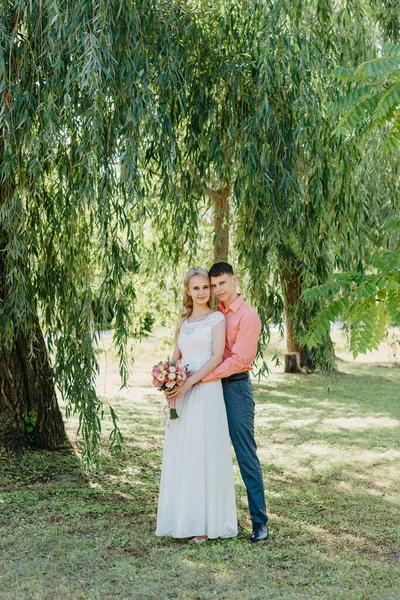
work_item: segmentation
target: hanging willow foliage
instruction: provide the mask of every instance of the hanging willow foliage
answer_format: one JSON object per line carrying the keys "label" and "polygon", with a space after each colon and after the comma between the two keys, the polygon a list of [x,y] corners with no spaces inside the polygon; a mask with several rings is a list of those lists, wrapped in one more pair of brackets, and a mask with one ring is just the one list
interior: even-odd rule
{"label": "hanging willow foliage", "polygon": [[382,144],[383,152],[396,151],[400,148],[400,44],[386,43],[382,49],[382,55],[362,63],[357,68],[336,68],[336,76],[339,81],[355,83],[359,85],[334,104],[332,114],[342,114],[336,130],[339,133],[357,131],[359,136],[366,137],[384,126],[388,126],[388,132]]}
{"label": "hanging willow foliage", "polygon": [[[67,404],[67,414],[78,412],[87,461],[96,461],[99,440],[102,403],[96,392],[98,325],[110,310],[115,314],[114,340],[119,357],[122,382],[126,382],[128,365],[126,346],[135,295],[129,275],[140,267],[140,238],[135,232],[155,205],[151,201],[154,185],[152,171],[146,168],[150,155],[157,167],[165,196],[171,193],[169,174],[175,150],[174,114],[169,110],[163,113],[163,103],[172,97],[183,101],[184,82],[179,66],[185,52],[177,42],[185,26],[185,14],[177,4],[148,1],[34,1],[29,3],[1,1],[0,101],[0,228],[2,288],[0,345],[10,353],[21,331],[33,345],[36,320],[39,315],[55,365],[55,382]],[[114,411],[110,408],[114,429],[111,436],[114,447],[119,448],[121,440]],[[187,206],[179,201],[175,209],[186,219]]]}
{"label": "hanging willow foliage", "polygon": [[[340,9],[333,3],[294,3],[278,2],[272,9],[264,11],[263,39],[254,76],[252,106],[242,132],[239,163],[234,189],[239,219],[238,242],[241,263],[249,273],[250,289],[260,314],[264,315],[269,303],[269,290],[265,282],[278,289],[288,290],[286,321],[294,320],[293,326],[300,350],[303,336],[313,315],[308,307],[302,304],[301,293],[310,286],[324,282],[335,268],[360,268],[367,257],[366,231],[377,226],[373,221],[377,199],[377,188],[369,173],[384,169],[392,183],[392,188],[382,186],[378,195],[387,194],[395,202],[396,176],[387,161],[378,159],[372,146],[361,154],[357,145],[332,136],[336,121],[327,115],[327,108],[341,92],[333,73],[334,64],[366,59],[368,50],[376,41],[371,26],[375,18],[364,3],[350,2]],[[320,355],[321,364],[329,365],[329,356]],[[376,168],[376,159],[381,167]],[[256,245],[248,240],[257,240]]]}

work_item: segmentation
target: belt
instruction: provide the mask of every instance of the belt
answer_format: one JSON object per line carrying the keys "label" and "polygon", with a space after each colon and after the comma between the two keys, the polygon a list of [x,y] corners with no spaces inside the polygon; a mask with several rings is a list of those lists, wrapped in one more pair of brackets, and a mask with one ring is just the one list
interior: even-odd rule
{"label": "belt", "polygon": [[223,382],[231,382],[248,379],[249,377],[249,373],[247,370],[246,372],[238,373],[233,374],[228,377],[222,379]]}

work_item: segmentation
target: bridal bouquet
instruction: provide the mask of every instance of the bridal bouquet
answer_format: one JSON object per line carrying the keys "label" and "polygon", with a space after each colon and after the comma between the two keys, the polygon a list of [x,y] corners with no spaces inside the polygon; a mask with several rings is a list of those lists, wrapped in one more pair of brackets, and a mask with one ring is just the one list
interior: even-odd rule
{"label": "bridal bouquet", "polygon": [[[175,360],[168,360],[166,361],[161,361],[153,366],[152,370],[153,382],[152,382],[155,387],[162,391],[167,390],[172,390],[175,386],[179,386],[183,385],[187,378],[187,372],[186,367]],[[178,418],[178,415],[176,411],[176,400],[170,400],[168,403],[170,410],[170,420]]]}

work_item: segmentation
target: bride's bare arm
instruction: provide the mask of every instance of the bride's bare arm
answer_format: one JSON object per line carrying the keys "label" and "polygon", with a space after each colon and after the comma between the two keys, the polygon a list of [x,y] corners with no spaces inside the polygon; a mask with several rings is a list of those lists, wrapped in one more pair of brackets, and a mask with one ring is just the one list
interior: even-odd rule
{"label": "bride's bare arm", "polygon": [[181,352],[177,344],[176,343],[173,354],[172,355],[171,360],[179,360],[182,356]]}
{"label": "bride's bare arm", "polygon": [[180,328],[181,327],[184,320],[185,319],[181,319],[178,324],[176,329],[175,336],[175,346],[173,354],[171,360],[179,360],[182,356],[181,352],[178,346],[178,340]]}
{"label": "bride's bare arm", "polygon": [[170,392],[166,392],[167,399],[176,399],[184,393],[185,393],[194,385],[200,381],[217,366],[222,362],[225,345],[225,337],[226,329],[225,320],[220,320],[214,327],[212,331],[212,357],[199,369],[189,377],[183,386],[179,387],[175,387],[175,389]]}

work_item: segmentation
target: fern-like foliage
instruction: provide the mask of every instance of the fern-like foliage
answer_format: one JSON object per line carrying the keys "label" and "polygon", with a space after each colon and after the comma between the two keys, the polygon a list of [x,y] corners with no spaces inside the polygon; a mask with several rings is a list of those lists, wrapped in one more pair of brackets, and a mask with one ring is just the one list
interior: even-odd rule
{"label": "fern-like foliage", "polygon": [[321,303],[323,308],[311,323],[310,328],[305,337],[305,342],[310,348],[317,347],[330,331],[331,324],[340,319],[346,322],[350,328],[350,349],[355,357],[359,354],[377,348],[384,337],[389,324],[400,325],[400,249],[394,252],[378,252],[373,255],[371,263],[376,270],[375,274],[364,275],[359,273],[351,272],[337,274],[326,284],[314,287],[306,291],[302,297],[308,304]]}
{"label": "fern-like foliage", "polygon": [[353,69],[339,67],[335,70],[338,81],[356,83],[357,87],[332,105],[332,114],[342,114],[336,130],[337,133],[345,133],[360,129],[361,135],[365,136],[384,125],[389,124],[389,131],[382,148],[385,152],[400,148],[400,44],[389,43],[383,46],[381,56],[365,62]]}

